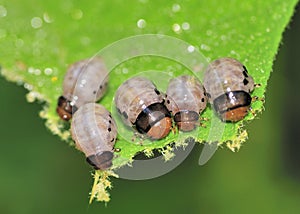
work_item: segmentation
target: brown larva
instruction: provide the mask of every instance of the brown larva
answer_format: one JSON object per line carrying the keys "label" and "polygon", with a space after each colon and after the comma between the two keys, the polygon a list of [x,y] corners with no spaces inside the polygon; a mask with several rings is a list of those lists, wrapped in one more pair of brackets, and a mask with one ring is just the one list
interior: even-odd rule
{"label": "brown larva", "polygon": [[72,120],[71,127],[71,131],[72,137],[76,144],[76,147],[85,154],[87,162],[91,165],[96,169],[105,170],[112,166],[113,152],[113,148],[116,140],[117,134],[117,128],[116,124],[109,111],[105,109],[102,105],[95,103],[88,103],[81,106],[75,113]]}
{"label": "brown larva", "polygon": [[203,83],[207,93],[209,100],[219,117],[224,121],[236,122],[243,119],[247,115],[250,108],[252,98],[251,98],[250,94],[254,88],[254,82],[253,78],[249,75],[245,66],[241,63],[235,59],[229,58],[220,58],[210,63],[204,75]]}
{"label": "brown larva", "polygon": [[115,104],[118,111],[127,125],[135,127],[139,133],[146,134],[149,138],[154,139],[159,139],[163,138],[168,135],[170,131],[172,123],[171,117],[170,113],[164,104],[164,95],[159,92],[154,84],[149,80],[145,78],[141,77],[133,77],[122,84],[118,89],[115,95]]}
{"label": "brown larva", "polygon": [[81,106],[86,103],[94,102],[100,99],[104,94],[106,90],[108,81],[108,72],[102,60],[98,57],[91,59],[92,60],[87,59],[79,61],[71,65],[68,69],[63,82],[63,94],[59,97],[58,101],[58,105],[56,110],[59,116],[64,120],[69,120],[74,112]]}
{"label": "brown larva", "polygon": [[176,78],[171,79],[168,86],[167,91],[166,105],[173,115],[174,120],[178,127],[182,131],[190,131],[196,128],[199,123],[199,114],[206,108],[207,100],[204,87],[201,83],[195,76],[184,75]]}

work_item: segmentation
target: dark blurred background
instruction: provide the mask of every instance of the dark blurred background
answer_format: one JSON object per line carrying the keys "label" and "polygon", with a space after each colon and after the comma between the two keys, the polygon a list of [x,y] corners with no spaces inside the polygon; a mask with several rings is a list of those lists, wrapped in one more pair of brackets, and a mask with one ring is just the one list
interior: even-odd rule
{"label": "dark blurred background", "polygon": [[0,134],[1,138],[0,159],[0,214],[71,213],[179,213],[300,213],[300,130],[299,126],[300,110],[299,84],[300,80],[300,14],[298,11],[286,32],[274,66],[274,71],[269,82],[266,98],[265,111],[255,120],[248,125],[249,139],[238,153],[233,153],[226,149],[220,149],[205,166],[197,166],[201,146],[197,146],[189,157],[178,167],[168,174],[155,179],[144,181],[132,181],[117,179],[112,179],[114,187],[110,192],[112,197],[111,202],[107,204],[99,203],[88,204],[88,194],[92,185],[91,168],[85,163],[83,155],[63,142],[57,137],[52,135],[44,126],[44,121],[37,116],[42,107],[38,103],[28,104],[25,99],[26,90],[0,78],[1,89],[0,94]]}

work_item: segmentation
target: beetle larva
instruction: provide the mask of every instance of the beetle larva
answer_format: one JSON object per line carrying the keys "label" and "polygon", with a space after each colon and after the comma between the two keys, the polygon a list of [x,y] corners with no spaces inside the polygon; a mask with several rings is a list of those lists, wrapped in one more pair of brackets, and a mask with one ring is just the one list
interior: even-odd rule
{"label": "beetle larva", "polygon": [[76,144],[76,147],[85,154],[87,162],[91,165],[96,169],[105,170],[112,166],[113,152],[113,148],[116,140],[117,134],[117,128],[116,124],[109,111],[105,109],[102,105],[94,103],[88,103],[81,106],[75,113],[72,120],[71,127],[71,131],[72,137]]}
{"label": "beetle larva", "polygon": [[229,58],[220,58],[210,63],[204,75],[204,81],[203,81],[209,100],[216,112],[223,121],[236,122],[243,119],[247,115],[250,108],[252,98],[251,98],[250,94],[254,88],[254,82],[253,78],[249,75],[245,66],[241,63],[235,59]]}
{"label": "beetle larva", "polygon": [[108,81],[108,72],[102,60],[98,57],[91,59],[92,60],[87,59],[79,61],[71,65],[68,69],[63,82],[63,95],[59,97],[58,101],[58,105],[56,110],[59,116],[64,120],[69,120],[74,112],[81,106],[86,103],[94,102],[100,99],[104,94],[106,90]]}
{"label": "beetle larva", "polygon": [[206,108],[207,100],[205,90],[203,86],[199,80],[194,76],[183,75],[176,78],[171,79],[168,86],[167,91],[166,105],[173,115],[174,120],[178,127],[182,131],[190,131],[196,128],[199,123],[199,114]]}
{"label": "beetle larva", "polygon": [[115,104],[118,111],[127,125],[135,127],[139,133],[146,134],[149,138],[154,139],[160,139],[165,137],[170,131],[172,123],[171,117],[170,113],[164,104],[164,95],[159,92],[154,84],[149,80],[145,78],[141,77],[133,77],[122,84],[118,89],[115,95]]}

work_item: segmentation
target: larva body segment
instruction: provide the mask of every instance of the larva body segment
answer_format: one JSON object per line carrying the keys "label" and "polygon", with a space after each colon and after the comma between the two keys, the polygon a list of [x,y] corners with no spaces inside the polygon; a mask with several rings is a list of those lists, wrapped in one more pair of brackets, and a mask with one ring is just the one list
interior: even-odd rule
{"label": "larva body segment", "polygon": [[75,142],[78,149],[84,153],[87,158],[87,160],[95,169],[99,169],[104,170],[108,168],[112,165],[113,153],[113,149],[117,136],[117,128],[116,124],[109,111],[105,109],[102,105],[94,103],[88,103],[81,106],[75,113],[72,120],[71,125],[71,131],[72,137]]}
{"label": "larva body segment", "polygon": [[69,120],[74,112],[81,106],[86,103],[95,102],[101,98],[104,94],[106,90],[108,82],[108,72],[102,60],[98,56],[97,58],[89,59],[82,60],[72,64],[68,69],[63,82],[63,95],[59,98],[58,103],[57,111],[60,117],[65,120]]}
{"label": "larva body segment", "polygon": [[236,122],[243,119],[247,115],[250,108],[251,102],[251,98],[250,94],[254,88],[254,82],[253,78],[249,75],[247,70],[245,66],[241,63],[235,59],[229,58],[221,58],[212,62],[208,67],[204,75],[203,83],[209,98],[209,101],[221,119],[224,121]]}
{"label": "larva body segment", "polygon": [[167,91],[166,105],[173,115],[174,120],[178,127],[182,131],[190,131],[196,128],[199,123],[199,115],[206,107],[207,99],[204,87],[201,83],[196,77],[187,75],[183,75],[176,78],[171,79],[168,86]]}
{"label": "larva body segment", "polygon": [[115,95],[114,101],[117,109],[123,120],[128,126],[132,126],[136,128],[139,133],[145,134],[152,139],[160,139],[164,137],[169,133],[171,126],[171,117],[169,112],[164,104],[164,95],[159,92],[154,84],[149,80],[143,77],[133,77],[124,82],[118,89]]}

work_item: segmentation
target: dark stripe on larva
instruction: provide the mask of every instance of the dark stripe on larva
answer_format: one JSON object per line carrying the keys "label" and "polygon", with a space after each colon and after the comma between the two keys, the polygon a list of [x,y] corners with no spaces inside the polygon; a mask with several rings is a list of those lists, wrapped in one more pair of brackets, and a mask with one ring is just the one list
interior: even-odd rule
{"label": "dark stripe on larva", "polygon": [[[137,130],[141,133],[147,133],[151,128],[153,126],[158,122],[164,118],[167,117],[171,118],[171,114],[163,104],[164,103],[154,103],[143,110],[138,116],[135,123],[133,124],[135,125]],[[156,114],[154,117],[153,114]]]}
{"label": "dark stripe on larva", "polygon": [[244,70],[243,69],[243,74],[247,79],[248,75],[248,72],[245,66],[243,66]]}
{"label": "dark stripe on larva", "polygon": [[218,113],[222,114],[226,112],[231,111],[238,108],[243,107],[250,106],[251,102],[251,97],[247,92],[243,91],[234,91],[232,92],[227,92],[224,94],[216,98],[213,103],[215,109]]}

